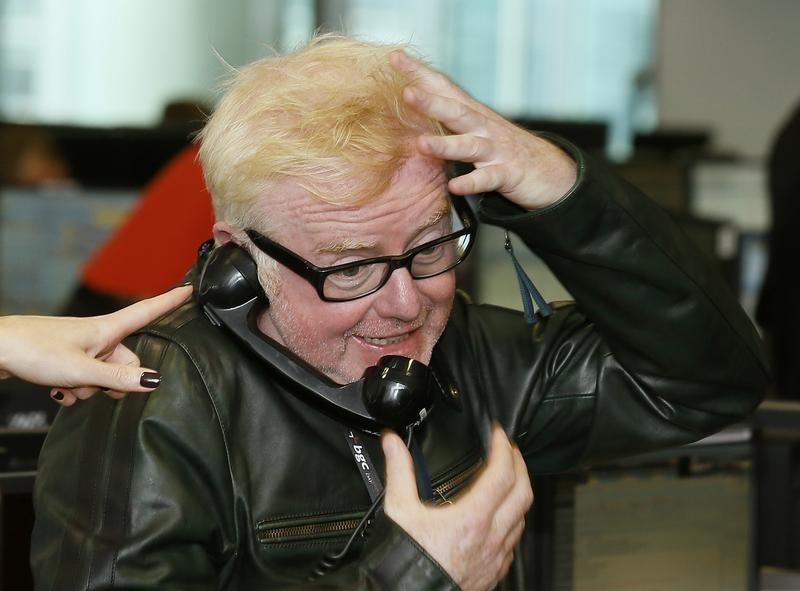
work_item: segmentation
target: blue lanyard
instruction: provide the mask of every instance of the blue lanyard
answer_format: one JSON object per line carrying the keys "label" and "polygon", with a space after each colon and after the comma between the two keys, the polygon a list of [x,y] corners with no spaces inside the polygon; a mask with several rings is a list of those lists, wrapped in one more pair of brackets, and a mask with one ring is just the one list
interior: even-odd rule
{"label": "blue lanyard", "polygon": [[[363,441],[361,433],[352,429],[344,428],[345,438],[351,451],[351,455],[357,467],[371,499],[374,503],[381,496],[384,487],[366,448]],[[424,498],[429,500],[433,498],[433,490],[428,470],[421,449],[413,435],[411,431],[406,443],[413,457],[418,485]]]}
{"label": "blue lanyard", "polygon": [[517,277],[526,321],[531,324],[535,324],[538,320],[535,311],[533,301],[539,307],[539,316],[546,317],[552,314],[552,309],[535,286],[530,278],[526,273],[515,255],[508,231],[505,231],[505,248],[512,260]]}

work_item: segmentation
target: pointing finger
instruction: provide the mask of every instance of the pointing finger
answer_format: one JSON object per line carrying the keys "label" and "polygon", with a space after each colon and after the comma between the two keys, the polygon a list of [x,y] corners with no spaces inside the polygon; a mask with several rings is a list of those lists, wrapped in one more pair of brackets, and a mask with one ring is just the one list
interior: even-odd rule
{"label": "pointing finger", "polygon": [[101,326],[110,332],[110,342],[118,341],[170,311],[187,299],[192,291],[192,285],[178,287],[157,296],[140,301],[118,311],[112,313],[102,318]]}

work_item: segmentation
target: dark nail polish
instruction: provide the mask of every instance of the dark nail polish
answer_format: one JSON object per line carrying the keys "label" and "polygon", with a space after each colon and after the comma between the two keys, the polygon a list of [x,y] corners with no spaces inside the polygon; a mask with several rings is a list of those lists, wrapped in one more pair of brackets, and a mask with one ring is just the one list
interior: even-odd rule
{"label": "dark nail polish", "polygon": [[51,394],[51,396],[54,400],[59,401],[63,400],[64,398],[64,394],[60,391],[55,391],[55,392]]}
{"label": "dark nail polish", "polygon": [[161,381],[161,375],[156,372],[146,372],[142,374],[140,380],[140,384],[142,387],[153,388],[157,387]]}

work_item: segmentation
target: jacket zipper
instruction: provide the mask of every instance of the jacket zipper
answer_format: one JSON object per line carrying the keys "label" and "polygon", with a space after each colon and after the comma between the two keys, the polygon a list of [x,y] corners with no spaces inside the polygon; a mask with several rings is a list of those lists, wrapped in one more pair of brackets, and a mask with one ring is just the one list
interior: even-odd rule
{"label": "jacket zipper", "polygon": [[[307,522],[297,523],[302,520],[285,520],[280,523],[273,522],[269,524],[262,523],[257,525],[257,537],[259,542],[266,544],[273,544],[297,542],[305,540],[332,537],[341,537],[351,534],[358,524],[364,512],[347,514],[344,518],[328,521]],[[435,502],[440,505],[451,502],[450,495],[461,489],[481,466],[483,462],[479,460],[462,471],[447,479],[433,488]]]}
{"label": "jacket zipper", "polygon": [[451,503],[450,494],[458,492],[471,478],[478,470],[482,465],[482,460],[479,460],[469,466],[463,471],[447,479],[433,488],[434,496],[438,504]]}
{"label": "jacket zipper", "polygon": [[257,535],[260,543],[276,543],[298,541],[302,539],[343,536],[352,532],[360,522],[360,517],[356,517],[318,523],[308,523],[300,525],[268,526],[259,525]]}

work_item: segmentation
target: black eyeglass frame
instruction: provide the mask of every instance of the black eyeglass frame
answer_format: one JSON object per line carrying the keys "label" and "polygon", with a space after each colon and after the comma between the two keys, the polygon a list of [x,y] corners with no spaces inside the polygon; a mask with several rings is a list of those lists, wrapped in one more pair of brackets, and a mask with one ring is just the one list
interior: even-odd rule
{"label": "black eyeglass frame", "polygon": [[[252,229],[246,229],[245,233],[257,248],[310,283],[316,290],[321,300],[329,302],[340,302],[357,300],[377,292],[387,283],[394,271],[400,268],[407,268],[414,279],[423,279],[439,275],[453,269],[465,260],[474,245],[477,228],[477,220],[465,197],[448,198],[464,226],[461,230],[419,245],[399,255],[389,255],[369,258],[327,267],[319,267],[257,231]],[[327,276],[344,270],[382,262],[388,265],[383,278],[375,287],[362,294],[353,297],[341,298],[331,298],[324,294],[323,287]],[[453,265],[435,273],[420,276],[414,275],[411,269],[411,262],[418,253],[430,248],[463,236],[469,236],[469,241],[464,252]]]}

